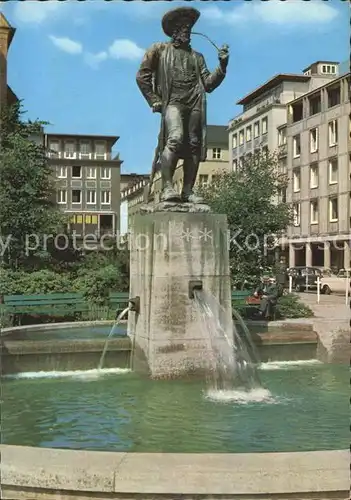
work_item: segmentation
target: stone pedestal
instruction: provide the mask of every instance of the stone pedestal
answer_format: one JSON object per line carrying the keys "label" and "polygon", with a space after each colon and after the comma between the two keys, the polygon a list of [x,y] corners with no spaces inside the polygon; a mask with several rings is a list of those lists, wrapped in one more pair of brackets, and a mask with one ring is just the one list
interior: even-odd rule
{"label": "stone pedestal", "polygon": [[[146,372],[153,378],[169,378],[182,376],[190,372],[202,372],[205,368],[209,346],[204,333],[204,327],[199,318],[194,299],[189,299],[189,280],[199,280],[203,281],[203,289],[213,294],[219,301],[222,307],[221,318],[222,323],[224,317],[227,325],[231,325],[231,293],[229,269],[228,238],[226,216],[208,213],[186,213],[157,212],[153,213],[136,215],[130,240],[130,297],[140,296],[140,313],[129,313],[128,334],[131,338],[133,347],[132,362],[132,369],[138,372]],[[214,311],[214,315],[219,315],[219,311]]]}

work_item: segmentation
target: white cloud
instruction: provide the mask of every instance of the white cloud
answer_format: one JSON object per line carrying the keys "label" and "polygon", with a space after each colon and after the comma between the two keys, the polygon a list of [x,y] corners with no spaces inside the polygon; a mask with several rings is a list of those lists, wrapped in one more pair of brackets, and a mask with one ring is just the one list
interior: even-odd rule
{"label": "white cloud", "polygon": [[136,60],[141,58],[145,51],[134,42],[130,40],[126,39],[117,39],[112,43],[108,49],[109,56],[112,58],[119,59]]}
{"label": "white cloud", "polygon": [[81,43],[65,37],[56,37],[52,35],[48,36],[52,42],[56,47],[65,52],[71,54],[81,54],[83,51],[83,47]]}
{"label": "white cloud", "polygon": [[253,24],[259,24],[281,26],[290,28],[305,25],[315,26],[329,23],[335,19],[339,14],[338,10],[325,2],[312,0],[308,1],[300,0],[270,0],[269,2],[255,1],[242,4],[229,10],[219,8],[217,5],[202,9],[203,17],[213,22],[217,22],[235,25],[246,23],[246,27],[252,27]]}
{"label": "white cloud", "polygon": [[133,61],[141,59],[144,53],[144,49],[140,47],[134,42],[132,40],[124,39],[116,39],[106,50],[96,53],[91,53],[89,52],[85,54],[85,61],[90,67],[94,69],[98,69],[100,63],[110,59]]}
{"label": "white cloud", "polygon": [[33,24],[40,24],[47,20],[47,18],[57,15],[61,11],[63,2],[60,2],[56,0],[48,0],[43,2],[35,1],[19,1],[15,2],[13,11],[14,17],[16,22],[22,23]]}
{"label": "white cloud", "polygon": [[86,53],[85,56],[85,60],[88,65],[92,68],[94,69],[98,69],[100,63],[108,59],[108,54],[106,51],[102,51],[98,53]]}

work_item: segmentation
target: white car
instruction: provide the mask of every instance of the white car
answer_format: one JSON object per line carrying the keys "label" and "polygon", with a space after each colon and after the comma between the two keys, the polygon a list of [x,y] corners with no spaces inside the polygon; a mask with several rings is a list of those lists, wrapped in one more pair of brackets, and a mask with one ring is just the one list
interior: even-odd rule
{"label": "white car", "polygon": [[347,285],[350,289],[350,271],[344,270],[340,270],[337,275],[324,276],[320,279],[321,293],[329,295],[330,293],[345,294]]}

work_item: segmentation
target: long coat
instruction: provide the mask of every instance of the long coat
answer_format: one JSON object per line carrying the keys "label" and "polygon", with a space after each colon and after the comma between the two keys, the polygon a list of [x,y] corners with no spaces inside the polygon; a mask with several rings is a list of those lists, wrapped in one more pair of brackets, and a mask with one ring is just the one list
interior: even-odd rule
{"label": "long coat", "polygon": [[[162,102],[162,118],[159,139],[158,150],[162,153],[166,140],[163,119],[163,117],[171,95],[172,79],[172,69],[175,63],[174,51],[176,50],[173,46],[171,42],[153,44],[146,52],[136,77],[137,83],[143,95],[150,106],[157,102]],[[225,78],[225,72],[218,66],[212,74],[207,68],[203,55],[191,49],[194,60],[201,91],[201,118],[202,126],[201,149],[201,161],[205,161],[207,152],[206,137],[206,92],[209,93],[216,89]]]}

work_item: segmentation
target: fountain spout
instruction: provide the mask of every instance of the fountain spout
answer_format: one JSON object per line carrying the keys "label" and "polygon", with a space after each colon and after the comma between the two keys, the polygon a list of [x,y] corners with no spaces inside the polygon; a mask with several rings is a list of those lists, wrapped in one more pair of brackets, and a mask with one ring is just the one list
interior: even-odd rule
{"label": "fountain spout", "polygon": [[140,297],[138,296],[129,299],[129,310],[137,313],[138,315],[140,312]]}
{"label": "fountain spout", "polygon": [[203,282],[200,280],[190,280],[189,283],[188,291],[188,295],[190,299],[194,299],[195,297],[195,296],[194,292],[197,290],[203,290]]}

